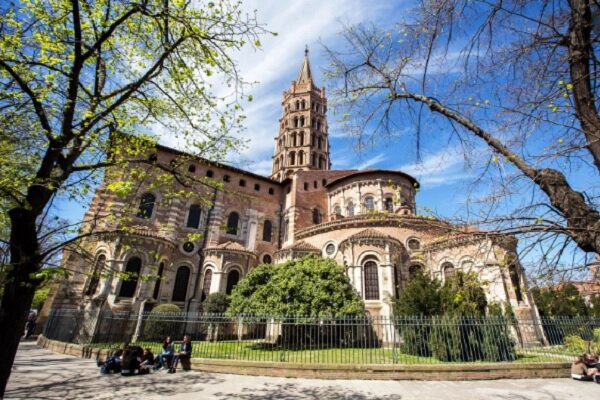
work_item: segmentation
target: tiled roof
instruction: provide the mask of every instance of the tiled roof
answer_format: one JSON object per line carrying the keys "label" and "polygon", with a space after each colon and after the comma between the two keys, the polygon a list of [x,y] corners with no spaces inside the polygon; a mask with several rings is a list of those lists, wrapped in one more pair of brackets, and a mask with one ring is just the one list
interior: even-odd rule
{"label": "tiled roof", "polygon": [[302,67],[301,68],[300,72],[296,81],[298,83],[306,83],[312,80],[312,75],[310,67],[310,65],[308,57],[308,47],[305,51],[305,55]]}
{"label": "tiled roof", "polygon": [[313,251],[320,252],[320,250],[316,247],[304,241],[299,241],[288,247],[286,249],[294,250],[307,251]]}
{"label": "tiled roof", "polygon": [[255,254],[253,252],[248,249],[247,249],[238,243],[230,241],[228,241],[223,243],[216,246],[210,247],[203,250],[206,251],[227,251],[242,252],[251,254]]}
{"label": "tiled roof", "polygon": [[366,229],[361,231],[353,235],[351,235],[348,239],[352,240],[354,239],[375,238],[382,238],[387,239],[391,237],[377,230],[369,228]]}
{"label": "tiled roof", "polygon": [[238,243],[237,242],[227,241],[227,242],[217,245],[216,247],[220,249],[234,250],[237,251],[248,251],[247,249],[242,246]]}

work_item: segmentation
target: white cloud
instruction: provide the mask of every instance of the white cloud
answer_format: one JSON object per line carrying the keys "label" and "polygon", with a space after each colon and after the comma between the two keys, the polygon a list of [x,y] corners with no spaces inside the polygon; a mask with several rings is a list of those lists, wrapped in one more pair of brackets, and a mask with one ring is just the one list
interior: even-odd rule
{"label": "white cloud", "polygon": [[471,173],[464,170],[464,156],[461,149],[454,147],[451,148],[444,148],[437,152],[425,156],[420,162],[401,165],[398,169],[406,173],[415,177],[423,186],[430,187],[449,185],[472,177]]}
{"label": "white cloud", "polygon": [[386,160],[388,158],[382,153],[379,154],[367,160],[355,167],[357,169],[362,170],[375,165]]}

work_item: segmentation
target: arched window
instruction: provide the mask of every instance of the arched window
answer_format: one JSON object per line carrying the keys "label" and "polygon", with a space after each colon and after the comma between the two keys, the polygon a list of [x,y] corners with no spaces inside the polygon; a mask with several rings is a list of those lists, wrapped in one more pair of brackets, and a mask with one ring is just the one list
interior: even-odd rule
{"label": "arched window", "polygon": [[295,165],[295,152],[290,152],[289,156],[290,164],[291,166]]}
{"label": "arched window", "polygon": [[317,157],[316,153],[313,153],[312,158],[312,165],[315,166],[317,165]]}
{"label": "arched window", "polygon": [[211,284],[212,278],[212,270],[208,269],[207,269],[204,274],[204,279],[202,288],[202,292],[201,301],[203,301],[207,298],[210,293]]}
{"label": "arched window", "polygon": [[324,158],[322,157],[320,157],[319,162],[319,168],[324,169],[326,167],[326,163]]}
{"label": "arched window", "polygon": [[132,257],[126,264],[125,272],[127,275],[128,280],[123,280],[120,289],[118,297],[129,298],[134,297],[140,273],[142,264],[141,259],[137,257]]}
{"label": "arched window", "polygon": [[322,219],[322,216],[320,211],[316,208],[314,208],[312,214],[312,219],[314,224],[318,224],[321,223]]}
{"label": "arched window", "polygon": [[275,161],[275,166],[274,170],[277,171],[279,170],[279,161],[277,158]]}
{"label": "arched window", "polygon": [[353,202],[350,201],[347,206],[348,217],[349,216],[354,216],[355,213],[354,206]]}
{"label": "arched window", "polygon": [[303,127],[305,123],[305,119],[302,115],[300,118],[300,125],[298,126]]}
{"label": "arched window", "polygon": [[304,133],[300,132],[302,133],[299,133],[299,145],[302,146],[304,145]]}
{"label": "arched window", "polygon": [[264,223],[263,228],[263,235],[262,240],[267,242],[271,242],[272,238],[272,225],[270,221],[268,220],[267,219]]}
{"label": "arched window", "polygon": [[420,265],[411,265],[409,268],[409,279],[412,279],[424,270],[422,268]]}
{"label": "arched window", "polygon": [[265,254],[263,257],[262,262],[263,260],[263,264],[271,264],[272,262],[272,258],[269,254]]}
{"label": "arched window", "polygon": [[335,205],[334,208],[334,214],[339,215],[341,215],[341,207],[339,205]]}
{"label": "arched window", "polygon": [[298,165],[303,165],[304,163],[304,153],[303,151],[299,151],[298,154]]}
{"label": "arched window", "polygon": [[182,302],[186,300],[187,290],[189,279],[190,274],[190,270],[187,266],[183,266],[178,268],[175,279],[174,287],[172,297],[172,301],[177,302]]}
{"label": "arched window", "polygon": [[102,254],[98,258],[94,266],[85,295],[92,296],[96,293],[97,289],[100,279],[100,275],[104,269],[106,260],[106,255]]}
{"label": "arched window", "polygon": [[300,108],[300,102],[297,100],[295,104],[296,111],[297,110],[301,109]]}
{"label": "arched window", "polygon": [[447,262],[442,265],[442,272],[444,276],[445,281],[446,280],[450,278],[454,275],[455,271],[454,265],[449,262]]}
{"label": "arched window", "polygon": [[240,278],[240,274],[238,270],[233,269],[228,273],[227,277],[226,294],[229,295],[231,294],[233,289],[237,284],[238,283]]}
{"label": "arched window", "polygon": [[321,130],[321,124],[319,120],[317,120],[316,125],[316,130],[319,131]]}
{"label": "arched window", "polygon": [[141,218],[150,219],[152,216],[154,206],[156,201],[156,197],[151,193],[146,193],[142,195],[138,211],[137,216]]}
{"label": "arched window", "polygon": [[294,117],[293,124],[293,126],[294,128],[299,127],[299,121],[297,117]]}
{"label": "arched window", "polygon": [[234,235],[237,235],[238,232],[239,214],[235,212],[231,212],[228,217],[227,224],[227,229],[226,233]]}
{"label": "arched window", "polygon": [[305,100],[302,100],[301,103],[301,108],[304,109],[306,108],[306,104]]}
{"label": "arched window", "polygon": [[390,213],[394,211],[393,208],[394,208],[393,199],[390,197],[386,197],[384,201],[385,210]]}
{"label": "arched window", "polygon": [[378,300],[379,298],[378,268],[376,263],[373,261],[367,261],[364,265],[364,272],[365,294],[365,300]]}
{"label": "arched window", "polygon": [[292,145],[295,147],[297,146],[297,137],[296,133],[292,133],[291,138]]}
{"label": "arched window", "polygon": [[311,134],[311,147],[315,147],[316,145],[316,136],[313,132],[313,134]]}
{"label": "arched window", "polygon": [[367,196],[364,201],[364,204],[366,212],[373,212],[374,210],[374,198],[371,196]]}
{"label": "arched window", "polygon": [[157,274],[158,278],[156,281],[153,292],[153,299],[158,299],[162,277],[164,272],[164,263],[160,263]]}
{"label": "arched window", "polygon": [[199,227],[201,215],[201,208],[199,205],[195,204],[191,205],[189,210],[188,215],[186,226],[186,227],[196,229],[200,228]]}

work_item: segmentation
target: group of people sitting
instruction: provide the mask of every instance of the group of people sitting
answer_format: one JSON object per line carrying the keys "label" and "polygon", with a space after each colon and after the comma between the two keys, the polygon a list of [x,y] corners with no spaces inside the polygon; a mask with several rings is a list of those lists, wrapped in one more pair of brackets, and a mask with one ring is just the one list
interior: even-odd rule
{"label": "group of people sitting", "polygon": [[190,360],[192,352],[192,345],[190,335],[184,335],[183,340],[179,347],[179,352],[175,352],[175,345],[170,336],[165,337],[162,346],[162,351],[155,357],[149,348],[143,349],[138,346],[125,345],[123,349],[117,349],[103,362],[98,361],[102,374],[119,373],[124,376],[141,375],[150,373],[153,370],[165,369],[170,373],[175,373],[180,360]]}
{"label": "group of people sitting", "polygon": [[600,354],[599,352],[596,356],[587,353],[578,357],[572,365],[571,370],[571,377],[576,380],[587,381],[593,381],[600,384],[600,364],[599,360]]}

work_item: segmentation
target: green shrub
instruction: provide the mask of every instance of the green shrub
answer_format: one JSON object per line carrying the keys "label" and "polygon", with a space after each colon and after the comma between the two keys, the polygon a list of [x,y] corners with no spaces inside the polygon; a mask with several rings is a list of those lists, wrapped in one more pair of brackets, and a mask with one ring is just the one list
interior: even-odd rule
{"label": "green shrub", "polygon": [[227,313],[234,314],[247,314],[280,316],[333,317],[364,316],[364,307],[363,302],[346,275],[342,266],[336,264],[334,260],[313,256],[307,256],[302,258],[289,261],[283,264],[267,265],[261,265],[255,268],[251,272],[238,282],[231,295],[231,305]]}
{"label": "green shrub", "polygon": [[181,331],[183,327],[181,322],[181,318],[168,318],[174,314],[182,312],[176,304],[162,304],[157,306],[152,310],[145,323],[143,331],[145,340],[150,340],[159,341],[163,339],[167,336],[172,336],[173,338],[177,338],[182,335]]}
{"label": "green shrub", "polygon": [[[419,356],[432,357],[445,362],[486,360],[487,361],[506,361],[516,359],[515,343],[512,337],[508,319],[503,316],[503,310],[501,304],[487,304],[484,291],[475,274],[458,272],[454,277],[448,278],[443,286],[436,280],[424,274],[418,274],[411,280],[394,306],[395,325],[402,338],[401,350],[405,353]],[[488,317],[484,317],[487,307]]]}
{"label": "green shrub", "polygon": [[221,314],[226,312],[229,306],[230,302],[229,296],[225,294],[221,293],[213,293],[208,296],[202,304],[203,312],[211,314]]}
{"label": "green shrub", "polygon": [[580,354],[588,351],[589,342],[586,341],[579,336],[571,335],[564,338],[565,347],[570,351],[577,354]]}
{"label": "green shrub", "polygon": [[564,340],[566,348],[571,351],[575,353],[581,353],[588,352],[594,354],[600,352],[600,328],[595,328],[592,335],[590,341],[580,335],[572,335],[566,336]]}

